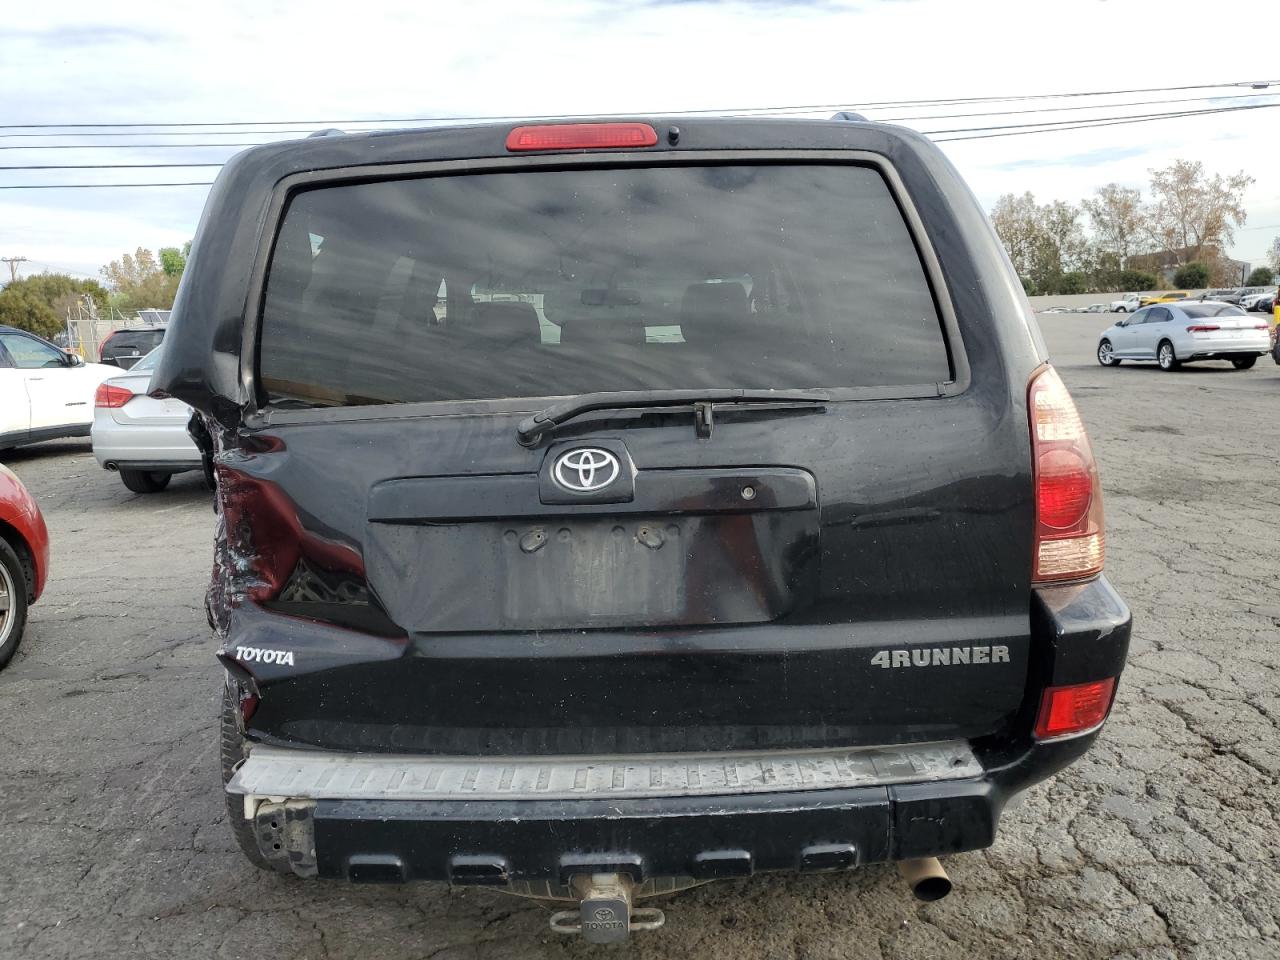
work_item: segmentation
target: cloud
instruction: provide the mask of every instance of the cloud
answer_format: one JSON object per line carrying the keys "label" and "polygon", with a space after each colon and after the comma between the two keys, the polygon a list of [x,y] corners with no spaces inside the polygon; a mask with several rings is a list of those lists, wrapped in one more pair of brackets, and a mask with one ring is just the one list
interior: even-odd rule
{"label": "cloud", "polygon": [[82,25],[58,26],[39,29],[5,28],[1,38],[6,43],[26,43],[47,48],[46,53],[54,53],[70,48],[81,50],[88,48],[116,48],[129,45],[162,43],[172,38],[173,34],[149,28],[133,28],[104,24],[100,25]]}
{"label": "cloud", "polygon": [[1131,147],[1108,147],[1084,153],[1062,156],[1033,157],[996,164],[992,169],[1003,170],[1016,170],[1032,168],[1047,168],[1060,166],[1079,167],[1087,167],[1113,163],[1119,160],[1145,155],[1151,152],[1148,148],[1141,146]]}

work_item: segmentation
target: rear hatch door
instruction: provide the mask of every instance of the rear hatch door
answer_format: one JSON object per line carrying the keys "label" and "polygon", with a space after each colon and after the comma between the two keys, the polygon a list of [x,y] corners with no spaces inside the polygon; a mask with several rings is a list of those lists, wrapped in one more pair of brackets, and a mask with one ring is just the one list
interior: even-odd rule
{"label": "rear hatch door", "polygon": [[[248,446],[224,466],[250,481],[260,508],[281,511],[301,546],[271,555],[278,590],[264,605],[273,613],[344,622],[343,605],[374,610],[394,643],[347,643],[306,668],[266,668],[258,723],[288,738],[380,748],[534,750],[607,745],[635,749],[883,742],[975,736],[997,729],[1019,706],[1027,670],[1031,507],[1025,413],[1006,381],[971,382],[938,271],[930,265],[909,201],[888,171],[874,162],[740,163],[631,165],[428,177],[320,187],[294,195],[283,216],[265,295],[257,376],[268,407]],[[586,411],[528,448],[517,441],[518,423],[557,399],[586,393],[647,390],[812,392],[813,396],[749,404],[630,406]]]}

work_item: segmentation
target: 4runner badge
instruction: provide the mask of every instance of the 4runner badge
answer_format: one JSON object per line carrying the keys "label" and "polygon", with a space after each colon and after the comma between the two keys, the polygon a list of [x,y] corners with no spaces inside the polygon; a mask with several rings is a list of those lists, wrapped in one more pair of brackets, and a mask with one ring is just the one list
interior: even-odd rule
{"label": "4runner badge", "polygon": [[236,659],[243,663],[260,662],[266,664],[275,664],[287,666],[294,666],[294,651],[289,651],[243,647],[236,647]]}
{"label": "4runner badge", "polygon": [[1009,647],[1005,645],[975,646],[944,647],[880,650],[871,657],[871,664],[886,669],[912,667],[947,666],[975,664],[1010,663]]}

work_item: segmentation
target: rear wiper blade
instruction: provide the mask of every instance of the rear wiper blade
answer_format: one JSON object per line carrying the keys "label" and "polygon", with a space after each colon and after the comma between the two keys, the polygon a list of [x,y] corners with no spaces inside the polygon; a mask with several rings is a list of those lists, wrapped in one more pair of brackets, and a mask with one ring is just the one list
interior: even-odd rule
{"label": "rear wiper blade", "polygon": [[712,425],[712,404],[825,404],[831,399],[826,392],[813,390],[775,390],[732,388],[713,389],[652,390],[588,393],[560,401],[521,421],[517,429],[517,441],[524,446],[535,446],[541,437],[552,432],[560,425],[582,414],[597,410],[692,405],[695,409],[698,436],[709,437]]}

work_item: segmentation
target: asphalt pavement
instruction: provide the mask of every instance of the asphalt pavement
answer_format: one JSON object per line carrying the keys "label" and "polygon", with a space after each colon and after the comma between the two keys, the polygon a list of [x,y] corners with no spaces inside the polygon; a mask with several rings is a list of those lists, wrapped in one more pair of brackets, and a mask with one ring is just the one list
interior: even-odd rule
{"label": "asphalt pavement", "polygon": [[[1275,958],[1280,956],[1280,426],[1280,369],[1265,358],[1250,372],[1213,362],[1170,373],[1131,364],[1104,370],[1093,359],[1094,338],[1108,316],[1060,315],[1041,318],[1053,358],[1078,401],[1101,465],[1108,521],[1108,575],[1135,611],[1135,637],[1113,717],[1091,754],[1007,813],[994,848],[948,860],[956,891],[939,904],[917,905],[887,866],[818,877],[769,876],[707,886],[669,899],[664,930],[635,937],[626,952],[636,958],[1038,958]],[[0,675],[0,959],[427,958],[586,957],[602,950],[548,932],[546,907],[491,892],[430,885],[390,888],[299,881],[258,872],[239,856],[225,824],[215,744],[221,673],[201,607],[211,563],[211,498],[197,475],[180,476],[160,495],[134,495],[96,466],[86,441],[64,441],[21,450],[6,458],[42,504],[54,541],[52,577],[15,659]]]}

